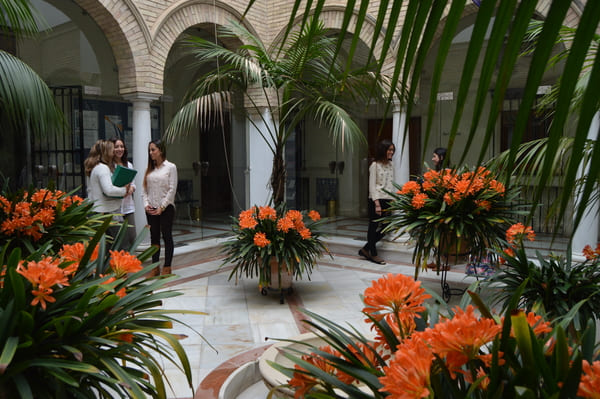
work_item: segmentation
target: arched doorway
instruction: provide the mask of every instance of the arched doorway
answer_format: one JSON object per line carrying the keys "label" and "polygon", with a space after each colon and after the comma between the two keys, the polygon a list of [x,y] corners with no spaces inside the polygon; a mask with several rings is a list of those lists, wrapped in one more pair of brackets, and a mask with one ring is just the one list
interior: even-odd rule
{"label": "arched doorway", "polygon": [[[235,115],[231,108],[223,110],[222,117],[214,118],[208,126],[200,127],[186,135],[182,135],[169,144],[169,156],[178,166],[179,185],[178,192],[180,207],[178,216],[182,219],[188,218],[193,222],[202,221],[229,222],[229,216],[237,214],[244,206],[245,135],[244,121]],[[190,34],[208,40],[215,41],[214,25],[206,23],[187,29],[176,41],[167,58],[164,77],[164,94],[162,98],[166,127],[182,104],[185,94],[194,81],[216,66],[212,65],[197,66],[196,62],[186,50],[184,42]],[[227,45],[235,46],[240,44],[233,41]]]}

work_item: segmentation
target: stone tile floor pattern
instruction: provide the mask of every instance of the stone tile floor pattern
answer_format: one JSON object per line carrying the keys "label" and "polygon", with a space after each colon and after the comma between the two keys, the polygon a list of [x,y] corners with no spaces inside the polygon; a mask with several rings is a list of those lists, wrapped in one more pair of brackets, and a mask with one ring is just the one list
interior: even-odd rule
{"label": "stone tile floor pattern", "polygon": [[[172,387],[167,397],[181,399],[217,399],[219,386],[230,372],[245,362],[255,360],[276,338],[290,338],[307,331],[301,320],[306,317],[299,310],[306,309],[342,324],[348,323],[366,333],[366,326],[360,312],[362,305],[360,295],[374,280],[388,273],[414,274],[409,247],[396,251],[386,253],[387,265],[378,265],[352,255],[333,253],[333,259],[324,256],[314,270],[310,280],[293,281],[293,294],[285,296],[285,304],[280,304],[278,292],[271,292],[266,296],[260,295],[257,279],[246,279],[236,282],[228,279],[231,266],[223,265],[220,256],[197,257],[182,264],[177,264],[177,255],[185,252],[194,253],[197,246],[218,246],[228,232],[227,226],[218,222],[204,222],[201,227],[197,222],[183,220],[175,225],[175,239],[179,244],[175,250],[176,260],[173,265],[173,273],[179,276],[168,287],[183,294],[165,301],[163,307],[169,309],[186,309],[207,312],[204,316],[179,314],[173,316],[186,324],[175,326],[172,332],[188,336],[182,342],[190,361],[193,372],[193,391],[186,383],[182,372],[169,363],[163,364]],[[340,218],[329,226],[334,239],[345,241],[355,253],[362,245],[362,240],[366,235],[366,220]],[[464,265],[455,265],[448,273],[448,281],[453,288],[465,288],[476,279],[464,275]],[[433,270],[422,273],[419,278],[425,286],[441,295],[440,279]],[[450,304],[458,304],[461,296],[453,296]]]}

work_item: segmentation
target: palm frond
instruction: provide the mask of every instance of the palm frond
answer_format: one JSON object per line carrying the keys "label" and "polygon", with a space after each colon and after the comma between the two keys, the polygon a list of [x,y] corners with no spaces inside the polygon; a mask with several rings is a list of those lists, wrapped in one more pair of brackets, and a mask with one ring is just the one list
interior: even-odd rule
{"label": "palm frond", "polygon": [[0,120],[4,126],[8,126],[12,131],[22,133],[29,127],[32,133],[39,136],[51,130],[62,131],[66,126],[62,114],[55,104],[53,96],[50,90],[43,80],[25,63],[5,51],[0,50],[0,74],[2,78],[0,82],[0,102],[2,106],[0,110]]}
{"label": "palm frond", "polygon": [[0,19],[2,22],[0,25],[0,30],[6,33],[14,34],[18,37],[29,36],[35,35],[38,31],[38,26],[36,20],[41,20],[41,16],[32,6],[28,0],[0,0]]}

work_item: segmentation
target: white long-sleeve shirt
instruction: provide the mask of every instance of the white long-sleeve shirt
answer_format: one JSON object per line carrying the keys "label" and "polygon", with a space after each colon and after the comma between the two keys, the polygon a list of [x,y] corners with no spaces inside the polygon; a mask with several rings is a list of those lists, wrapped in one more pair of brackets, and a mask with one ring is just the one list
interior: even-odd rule
{"label": "white long-sleeve shirt", "polygon": [[[133,196],[134,194],[127,196],[123,198],[121,206],[121,212],[125,215],[129,214],[134,213],[135,209],[135,205]],[[131,162],[127,162],[127,167],[133,170],[133,166]],[[134,181],[132,181],[131,185],[135,191],[136,187]]]}
{"label": "white long-sleeve shirt", "polygon": [[372,162],[369,168],[369,198],[373,200],[382,199],[392,199],[392,197],[383,190],[394,192],[393,180],[394,182],[394,171],[392,162],[382,163],[376,162]]}
{"label": "white long-sleeve shirt", "polygon": [[122,200],[127,191],[127,187],[117,187],[112,184],[112,173],[107,164],[100,163],[92,169],[89,179],[88,192],[88,197],[94,204],[94,211],[102,213],[120,213]]}
{"label": "white long-sleeve shirt", "polygon": [[150,206],[156,208],[165,208],[170,204],[175,205],[175,199],[178,180],[177,169],[175,164],[165,160],[156,168],[146,175],[146,183],[143,188],[142,192],[142,196],[144,207]]}

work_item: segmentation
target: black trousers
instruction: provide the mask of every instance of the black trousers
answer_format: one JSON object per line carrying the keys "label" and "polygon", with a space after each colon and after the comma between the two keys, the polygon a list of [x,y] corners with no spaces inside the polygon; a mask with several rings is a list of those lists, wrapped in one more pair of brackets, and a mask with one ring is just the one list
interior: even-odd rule
{"label": "black trousers", "polygon": [[172,230],[175,214],[175,209],[173,205],[169,205],[160,215],[151,215],[146,213],[148,223],[150,227],[150,235],[151,245],[156,246],[159,248],[157,252],[153,254],[152,259],[153,263],[158,262],[160,257],[160,239],[162,234],[165,245],[165,258],[164,267],[170,267],[171,265],[174,251],[174,243],[172,234]]}
{"label": "black trousers", "polygon": [[381,207],[381,215],[376,214],[375,207],[375,201],[369,198],[368,203],[369,221],[367,237],[367,242],[364,247],[373,257],[377,255],[376,243],[382,239],[386,235],[381,232],[384,224],[375,220],[379,219],[387,214],[387,212],[390,205],[390,200],[386,199],[378,199]]}

